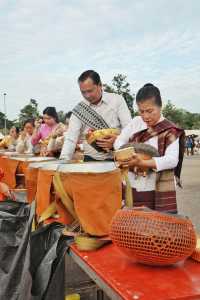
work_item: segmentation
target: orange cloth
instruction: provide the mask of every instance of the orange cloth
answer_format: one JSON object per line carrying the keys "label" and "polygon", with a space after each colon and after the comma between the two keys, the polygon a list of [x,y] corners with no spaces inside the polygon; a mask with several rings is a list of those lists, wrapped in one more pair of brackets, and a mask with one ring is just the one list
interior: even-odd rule
{"label": "orange cloth", "polygon": [[49,170],[45,170],[39,169],[38,172],[37,184],[36,201],[36,214],[38,217],[47,209],[51,202],[56,200],[56,204],[57,212],[60,218],[52,219],[52,222],[55,221],[65,224],[70,224],[72,220],[71,216],[69,214],[59,199],[56,198],[53,189],[52,183],[53,179],[54,171]]}
{"label": "orange cloth", "polygon": [[56,198],[56,206],[59,217],[58,219],[54,220],[55,221],[59,222],[63,224],[71,224],[73,220],[73,219],[66,209],[64,205],[63,205],[61,201],[57,196]]}
{"label": "orange cloth", "polygon": [[26,173],[25,181],[27,190],[27,199],[30,204],[33,200],[34,200],[36,195],[37,188],[38,170],[40,169],[32,168],[27,168]]}
{"label": "orange cloth", "polygon": [[28,162],[18,161],[17,173],[20,174],[24,174],[26,177],[26,173],[28,166]]}
{"label": "orange cloth", "polygon": [[19,162],[15,160],[10,160],[8,157],[0,156],[0,166],[3,170],[4,172],[4,177],[2,178],[2,182],[6,183],[9,187],[9,188],[14,189],[16,186],[16,174],[17,168],[19,164]]}
{"label": "orange cloth", "polygon": [[46,210],[49,205],[53,200],[53,197],[51,193],[50,194],[51,189],[54,171],[46,170],[39,169],[38,172],[37,184],[36,201],[36,214],[39,216]]}
{"label": "orange cloth", "polygon": [[84,231],[92,235],[101,236],[107,235],[109,232],[109,228],[111,220],[117,210],[121,208],[122,198],[122,193],[121,174],[119,170],[103,173],[92,173],[88,174],[78,173],[71,173],[61,174],[61,180],[63,184],[65,190],[68,194],[73,200],[76,213],[82,226]]}
{"label": "orange cloth", "polygon": [[4,201],[5,199],[5,195],[0,192],[0,201]]}
{"label": "orange cloth", "polygon": [[16,180],[16,174],[24,174],[25,178],[28,166],[28,162],[19,161],[11,159],[8,157],[0,156],[0,167],[3,169],[4,173],[4,177],[2,178],[2,182],[6,183],[9,187],[9,188],[13,189],[16,188],[17,183]]}

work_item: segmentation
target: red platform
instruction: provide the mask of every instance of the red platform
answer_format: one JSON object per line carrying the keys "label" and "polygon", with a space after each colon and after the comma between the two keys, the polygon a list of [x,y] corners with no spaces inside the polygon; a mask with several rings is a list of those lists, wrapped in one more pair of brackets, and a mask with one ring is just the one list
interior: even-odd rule
{"label": "red platform", "polygon": [[110,244],[96,251],[88,252],[81,252],[77,250],[76,246],[72,245],[71,248],[71,254],[74,259],[97,283],[100,283],[100,287],[104,289],[112,299],[116,300],[119,299],[131,300],[135,299],[146,300],[167,300],[171,299],[190,300],[200,300],[200,264],[190,259],[171,267],[151,267],[129,261],[126,257],[122,255],[114,245]]}

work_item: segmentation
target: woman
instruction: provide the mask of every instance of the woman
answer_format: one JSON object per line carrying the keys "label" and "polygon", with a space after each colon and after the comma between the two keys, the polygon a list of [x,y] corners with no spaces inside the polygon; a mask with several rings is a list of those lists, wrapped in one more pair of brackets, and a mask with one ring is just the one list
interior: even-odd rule
{"label": "woman", "polygon": [[16,145],[17,145],[17,141],[19,136],[19,128],[14,126],[10,128],[9,135],[5,136],[1,142],[0,143],[0,148],[8,149],[10,151],[15,151]]}
{"label": "woman", "polygon": [[34,129],[34,119],[29,119],[25,121],[23,125],[23,131],[22,131],[18,140],[17,146],[16,147],[16,151],[19,153],[32,153],[33,151],[33,147],[31,141]]}
{"label": "woman", "polygon": [[43,112],[43,119],[44,123],[42,125],[41,122],[36,121],[35,124],[35,129],[32,137],[31,142],[34,147],[37,147],[39,144],[41,147],[41,154],[46,151],[47,146],[52,132],[55,130],[58,125],[59,122],[57,113],[55,107],[47,107]]}
{"label": "woman", "polygon": [[64,142],[64,133],[66,132],[67,128],[64,124],[60,123],[59,124],[56,128],[52,133],[50,136],[49,142],[47,146],[47,150],[45,154],[45,156],[59,156]]}
{"label": "woman", "polygon": [[140,116],[134,118],[117,139],[115,143],[115,148],[118,149],[123,145],[129,142],[136,142],[145,143],[155,147],[158,151],[161,157],[154,157],[148,160],[141,159],[136,153],[130,160],[122,161],[120,163],[121,167],[129,167],[129,169],[134,170],[134,167],[147,167],[152,171],[145,177],[139,176],[132,171],[129,173],[129,177],[132,188],[135,206],[140,206],[144,205],[152,209],[168,212],[176,213],[177,211],[174,172],[179,181],[184,151],[184,131],[162,116],[162,102],[160,92],[158,88],[152,84],[145,84],[138,92],[136,96],[136,103],[137,103]]}

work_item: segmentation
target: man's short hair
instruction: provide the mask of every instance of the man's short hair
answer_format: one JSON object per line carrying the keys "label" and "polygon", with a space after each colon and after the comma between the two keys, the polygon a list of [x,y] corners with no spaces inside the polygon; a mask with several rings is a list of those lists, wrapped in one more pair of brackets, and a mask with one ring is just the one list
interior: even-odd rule
{"label": "man's short hair", "polygon": [[87,79],[89,78],[93,80],[91,81],[93,81],[95,85],[101,85],[101,80],[99,74],[93,70],[88,70],[84,72],[79,76],[78,81],[78,83],[83,82]]}

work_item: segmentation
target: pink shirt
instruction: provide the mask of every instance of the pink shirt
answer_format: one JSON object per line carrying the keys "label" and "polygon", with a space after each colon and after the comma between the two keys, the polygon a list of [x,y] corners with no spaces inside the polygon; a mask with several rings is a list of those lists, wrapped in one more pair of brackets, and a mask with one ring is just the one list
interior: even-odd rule
{"label": "pink shirt", "polygon": [[56,124],[52,127],[51,127],[46,124],[42,124],[37,133],[32,139],[31,141],[32,145],[36,145],[40,140],[45,140],[51,133],[58,124]]}

